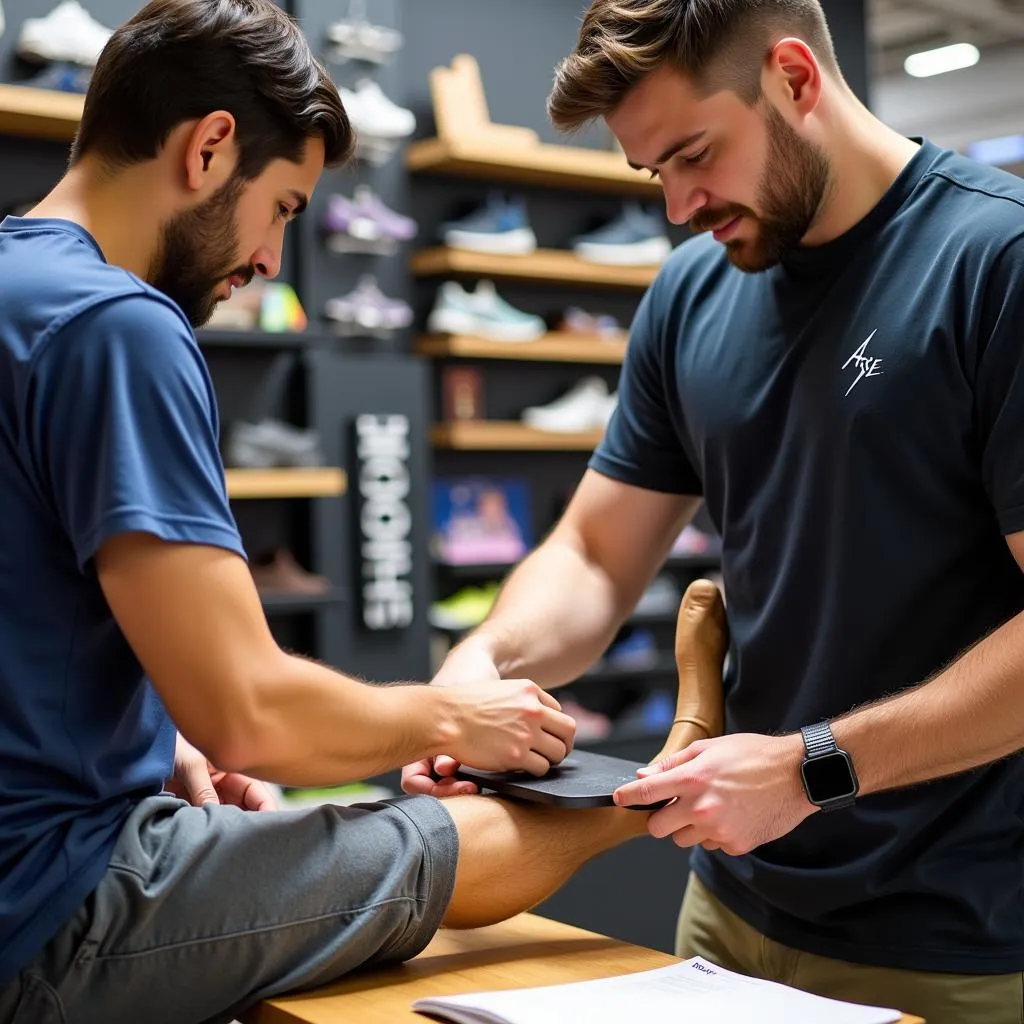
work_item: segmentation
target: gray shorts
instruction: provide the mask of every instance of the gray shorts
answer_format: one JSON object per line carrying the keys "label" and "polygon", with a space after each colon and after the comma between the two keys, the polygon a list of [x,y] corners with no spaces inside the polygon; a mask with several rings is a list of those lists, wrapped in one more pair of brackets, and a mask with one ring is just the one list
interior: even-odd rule
{"label": "gray shorts", "polygon": [[422,951],[439,926],[452,895],[458,854],[458,832],[441,802],[429,797],[402,797],[383,803],[256,814],[218,805],[198,809],[167,795],[143,801],[127,820],[101,884],[72,919],[15,982],[0,991],[0,1024],[194,1024],[229,1021],[259,999],[328,983],[361,966],[408,960]]}

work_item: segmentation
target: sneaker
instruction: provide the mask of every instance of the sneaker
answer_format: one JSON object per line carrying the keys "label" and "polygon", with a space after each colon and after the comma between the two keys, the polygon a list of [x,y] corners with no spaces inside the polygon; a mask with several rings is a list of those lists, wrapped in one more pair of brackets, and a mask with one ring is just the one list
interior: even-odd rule
{"label": "sneaker", "polygon": [[296,595],[313,596],[325,594],[330,588],[330,584],[326,577],[309,572],[299,565],[291,552],[286,550],[276,550],[267,561],[250,565],[250,571],[257,589],[261,595]]}
{"label": "sneaker", "polygon": [[468,292],[457,282],[446,282],[441,287],[427,324],[428,330],[433,333],[477,336],[500,342],[526,342],[535,340],[546,333],[547,327],[543,318],[516,309],[498,295],[493,282],[481,279],[473,292]]}
{"label": "sneaker", "polygon": [[522,412],[522,422],[533,428],[550,432],[563,433],[582,432],[606,427],[616,402],[616,394],[609,394],[607,385],[601,377],[587,376],[580,381],[563,396],[543,407],[529,407]]}
{"label": "sneaker", "polygon": [[635,200],[627,203],[619,217],[593,232],[580,236],[574,240],[573,250],[580,259],[599,264],[622,266],[657,265],[664,261],[671,252],[671,243],[666,234],[662,220],[652,212],[646,211]]}
{"label": "sneaker", "polygon": [[334,47],[330,57],[339,63],[352,60],[378,64],[383,64],[404,45],[403,35],[394,29],[371,24],[366,15],[365,0],[350,0],[349,18],[329,25],[326,31],[326,38]]}
{"label": "sneaker", "polygon": [[578,307],[569,307],[564,312],[559,322],[558,329],[566,333],[600,337],[607,340],[623,340],[627,337],[627,333],[616,318],[608,314],[592,314]]}
{"label": "sneaker", "polygon": [[413,321],[413,310],[404,300],[388,298],[381,291],[374,276],[369,274],[360,277],[356,288],[348,294],[328,300],[324,313],[340,334],[351,336],[368,333],[385,336],[396,330],[407,328]]}
{"label": "sneaker", "polygon": [[428,614],[429,623],[436,628],[456,632],[461,632],[474,628],[482,623],[490,612],[497,598],[501,585],[496,582],[477,587],[472,586],[463,588],[445,600],[434,602],[430,607]]}
{"label": "sneaker", "polygon": [[64,0],[45,17],[26,19],[23,24],[17,48],[18,55],[31,62],[65,62],[94,67],[112,32],[90,16],[77,0]]}
{"label": "sneaker", "polygon": [[616,718],[613,724],[613,732],[631,736],[655,736],[662,737],[671,727],[676,713],[676,700],[672,694],[662,691],[657,691],[636,702]]}
{"label": "sneaker", "polygon": [[462,219],[442,225],[440,234],[444,244],[452,248],[492,254],[513,255],[529,255],[537,249],[537,239],[527,220],[525,201],[521,196],[509,201],[501,192],[492,192],[485,205]]}
{"label": "sneaker", "polygon": [[353,127],[358,135],[365,135],[374,139],[388,141],[406,138],[414,133],[416,125],[415,117],[412,112],[393,103],[377,83],[369,79],[363,79],[357,83],[355,92],[342,86],[339,90],[343,103]]}
{"label": "sneaker", "polygon": [[639,670],[653,667],[658,661],[658,651],[654,636],[649,630],[639,629],[632,631],[629,635],[612,646],[605,656],[605,664],[608,668],[630,670]]}
{"label": "sneaker", "polygon": [[218,303],[204,328],[210,330],[257,330],[273,333],[300,333],[308,327],[308,318],[293,287],[283,282],[271,282],[256,278],[248,286],[234,290],[230,298]]}
{"label": "sneaker", "polygon": [[388,163],[398,153],[401,143],[400,139],[387,139],[379,138],[360,132],[356,137],[355,149],[353,154],[355,159],[362,161],[373,167],[381,167]]}
{"label": "sneaker", "polygon": [[274,419],[267,418],[257,423],[238,421],[233,424],[225,447],[225,461],[230,467],[255,469],[313,467],[322,465],[318,433],[313,430],[304,430]]}
{"label": "sneaker", "polygon": [[692,525],[687,525],[676,539],[671,550],[671,555],[675,556],[702,555],[715,556],[721,554],[721,542],[718,537],[704,532]]}
{"label": "sneaker", "polygon": [[18,84],[29,87],[76,94],[85,94],[88,90],[91,79],[92,69],[65,62],[60,62],[49,65],[32,78]]}
{"label": "sneaker", "polygon": [[392,211],[367,185],[357,186],[352,200],[340,194],[330,195],[323,224],[328,246],[332,251],[345,253],[393,251],[397,243],[411,240],[418,232],[416,221]]}
{"label": "sneaker", "polygon": [[576,726],[575,740],[577,744],[597,741],[607,738],[612,731],[612,723],[610,718],[602,713],[589,710],[574,700],[569,699],[560,701],[562,712],[574,719]]}

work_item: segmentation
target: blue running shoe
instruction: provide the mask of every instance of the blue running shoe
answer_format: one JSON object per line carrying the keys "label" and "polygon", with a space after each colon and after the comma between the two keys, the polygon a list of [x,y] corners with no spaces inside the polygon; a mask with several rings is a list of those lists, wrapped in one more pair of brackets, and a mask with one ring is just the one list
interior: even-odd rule
{"label": "blue running shoe", "polygon": [[573,243],[573,250],[578,257],[589,262],[608,265],[627,266],[660,265],[671,252],[671,243],[666,233],[663,220],[651,210],[646,210],[633,200],[625,204],[623,211],[615,220],[594,231],[576,238]]}
{"label": "blue running shoe", "polygon": [[89,88],[92,72],[92,68],[85,68],[64,62],[60,62],[50,65],[29,80],[18,84],[34,88],[78,94],[85,94]]}
{"label": "blue running shoe", "polygon": [[525,201],[521,196],[509,200],[502,193],[494,191],[490,194],[486,205],[459,220],[441,225],[441,238],[448,247],[492,254],[513,255],[529,255],[537,249],[537,241],[534,233],[528,222]]}

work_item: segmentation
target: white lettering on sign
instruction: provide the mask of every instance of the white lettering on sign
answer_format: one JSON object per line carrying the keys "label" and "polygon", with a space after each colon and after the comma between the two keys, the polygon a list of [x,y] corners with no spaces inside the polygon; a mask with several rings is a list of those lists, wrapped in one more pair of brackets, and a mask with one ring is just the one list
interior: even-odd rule
{"label": "white lettering on sign", "polygon": [[411,576],[413,568],[411,536],[412,516],[408,501],[411,486],[409,470],[409,419],[403,415],[362,415],[356,421],[358,475],[357,484],[361,505],[359,516],[361,569],[362,619],[367,628],[377,631],[407,628],[413,622],[414,598]]}

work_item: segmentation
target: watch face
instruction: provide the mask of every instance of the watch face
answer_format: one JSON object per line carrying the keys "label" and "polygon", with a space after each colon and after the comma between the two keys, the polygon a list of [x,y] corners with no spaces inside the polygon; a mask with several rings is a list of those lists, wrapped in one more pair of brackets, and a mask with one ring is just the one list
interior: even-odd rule
{"label": "watch face", "polygon": [[838,751],[823,756],[806,760],[801,767],[803,773],[809,798],[816,804],[856,795],[857,787],[851,764],[845,752]]}

